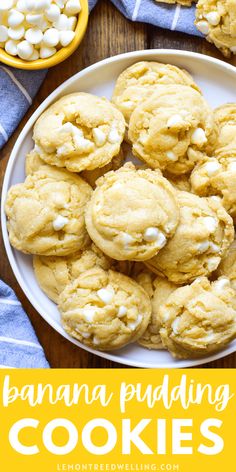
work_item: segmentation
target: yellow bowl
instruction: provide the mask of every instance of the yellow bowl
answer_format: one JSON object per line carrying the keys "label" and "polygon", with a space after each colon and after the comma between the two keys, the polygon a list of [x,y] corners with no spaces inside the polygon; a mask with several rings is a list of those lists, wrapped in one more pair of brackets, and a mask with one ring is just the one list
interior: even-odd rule
{"label": "yellow bowl", "polygon": [[60,63],[69,57],[78,47],[82,40],[85,33],[87,27],[89,11],[88,8],[88,0],[80,0],[81,6],[81,12],[79,13],[77,25],[75,31],[75,36],[73,41],[67,47],[63,47],[59,50],[52,56],[48,58],[44,59],[39,59],[31,62],[23,60],[15,56],[10,55],[2,48],[0,48],[0,62],[4,63],[8,65],[19,69],[34,70],[44,69],[52,67]]}

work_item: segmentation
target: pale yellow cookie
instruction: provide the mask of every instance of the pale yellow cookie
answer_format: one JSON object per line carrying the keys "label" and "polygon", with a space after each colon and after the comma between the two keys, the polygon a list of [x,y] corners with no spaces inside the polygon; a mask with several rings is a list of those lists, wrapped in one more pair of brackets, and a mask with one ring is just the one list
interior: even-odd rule
{"label": "pale yellow cookie", "polygon": [[160,317],[162,324],[160,331],[162,342],[174,357],[179,358],[194,358],[209,355],[222,349],[236,337],[236,310],[235,291],[231,288],[228,278],[221,278],[211,284],[205,277],[200,277],[191,284],[177,289],[168,297],[166,302],[160,308]]}
{"label": "pale yellow cookie", "polygon": [[181,191],[190,192],[190,194],[192,190],[191,188],[190,175],[185,175],[187,174],[177,176],[170,174],[167,172],[163,174],[168,180],[176,189]]}
{"label": "pale yellow cookie", "polygon": [[199,89],[188,72],[173,65],[155,62],[143,61],[132,65],[123,71],[119,76],[116,83],[112,98],[112,101],[122,113],[124,116],[128,127],[131,115],[135,108],[151,95],[158,85],[162,84],[181,84],[190,86],[199,91]]}
{"label": "pale yellow cookie", "polygon": [[185,6],[191,6],[192,4],[193,3],[197,1],[198,0],[154,0],[158,3],[177,4],[175,3]]}
{"label": "pale yellow cookie", "polygon": [[230,55],[236,53],[236,5],[235,0],[199,0],[197,4],[196,13],[196,19],[195,23],[199,31],[205,35],[207,40],[215,45],[226,57],[230,57]]}
{"label": "pale yellow cookie", "polygon": [[132,164],[127,164],[117,171],[108,173],[97,181],[97,186],[87,207],[86,216],[86,224],[89,235],[98,247],[107,255],[118,260],[134,260],[139,261],[146,260],[156,254],[167,242],[174,232],[178,223],[179,213],[174,190],[167,180],[158,172],[150,170],[136,170]]}
{"label": "pale yellow cookie", "polygon": [[145,262],[148,267],[159,275],[164,276],[174,283],[179,284],[183,284],[193,280],[199,276],[208,275],[217,269],[222,257],[225,255],[234,238],[234,229],[232,219],[227,213],[219,200],[213,197],[205,198],[201,198],[193,194],[185,192],[178,192],[178,201],[180,208],[180,222],[173,237],[167,243],[157,256]]}
{"label": "pale yellow cookie", "polygon": [[166,301],[168,297],[177,287],[176,285],[163,278],[157,277],[152,281],[153,293],[151,298],[152,308],[152,313],[151,320],[145,332],[142,337],[138,340],[138,344],[146,348],[151,349],[164,349],[160,334],[161,323],[160,320],[160,308]]}
{"label": "pale yellow cookie", "polygon": [[215,110],[215,118],[219,128],[219,135],[214,153],[215,157],[207,158],[201,163],[196,166],[193,171],[190,178],[192,190],[199,195],[203,196],[218,195],[222,198],[222,202],[225,208],[236,222],[236,104],[231,103],[221,106]]}
{"label": "pale yellow cookie", "polygon": [[89,248],[75,253],[69,256],[62,257],[52,256],[34,256],[33,262],[35,274],[38,282],[41,288],[47,295],[51,299],[56,303],[58,303],[59,295],[65,288],[69,284],[80,275],[86,271],[95,267],[100,267],[105,270],[107,270],[111,268],[113,261],[105,255],[92,243]]}
{"label": "pale yellow cookie", "polygon": [[39,118],[35,124],[34,129],[33,138],[37,147],[37,151],[42,159],[48,163],[60,167],[65,167],[72,172],[79,172],[86,169],[91,170],[99,167],[103,167],[111,161],[113,157],[119,153],[120,147],[123,140],[125,129],[125,124],[123,116],[119,110],[111,103],[107,99],[98,97],[87,93],[74,93],[61,98],[47,109]]}
{"label": "pale yellow cookie", "polygon": [[112,271],[105,271],[98,267],[82,273],[73,283],[67,286],[60,296],[59,308],[63,327],[70,335],[76,338],[81,342],[89,346],[99,350],[112,350],[121,348],[127,344],[135,342],[143,333],[146,329],[150,319],[151,313],[151,304],[148,296],[143,288],[130,278],[122,274]]}
{"label": "pale yellow cookie", "polygon": [[218,132],[214,119],[213,113],[203,97],[199,92],[188,86],[176,84],[177,85],[160,85],[152,95],[134,110],[131,116],[129,130],[129,138],[133,145],[133,153],[138,157],[149,165],[153,169],[159,168],[178,175],[187,173],[191,171],[196,163],[204,157],[205,153],[211,154],[214,148]]}
{"label": "pale yellow cookie", "polygon": [[112,170],[117,170],[123,165],[124,161],[124,154],[121,147],[119,154],[113,157],[113,158],[110,163],[103,167],[94,169],[95,170],[85,170],[81,173],[81,177],[85,180],[90,184],[92,188],[96,188],[96,181],[102,176],[108,172]]}
{"label": "pale yellow cookie", "polygon": [[222,260],[217,270],[216,274],[219,278],[221,276],[225,276],[229,279],[234,290],[236,290],[236,240],[234,240],[225,256]]}
{"label": "pale yellow cookie", "polygon": [[33,174],[39,170],[44,166],[47,166],[46,162],[40,158],[40,156],[38,152],[37,153],[37,148],[35,148],[29,152],[26,156],[25,161],[25,172],[26,176],[31,175]]}
{"label": "pale yellow cookie", "polygon": [[7,198],[5,207],[8,223],[9,238],[12,246],[21,251],[27,253],[42,255],[55,255],[59,256],[68,255],[83,248],[90,241],[85,227],[84,214],[86,205],[91,196],[92,190],[90,186],[81,178],[64,170],[60,170],[49,166],[44,166],[38,171],[27,177],[24,183],[17,184],[10,188]]}

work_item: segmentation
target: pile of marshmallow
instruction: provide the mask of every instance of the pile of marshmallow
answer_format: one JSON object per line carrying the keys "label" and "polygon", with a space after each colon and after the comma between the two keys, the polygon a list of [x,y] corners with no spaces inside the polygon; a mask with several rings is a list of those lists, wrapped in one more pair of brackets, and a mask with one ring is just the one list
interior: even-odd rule
{"label": "pile of marshmallow", "polygon": [[45,59],[52,56],[62,47],[68,46],[74,38],[78,17],[81,10],[80,0],[0,0],[0,47],[4,48],[7,53],[13,56],[17,56],[22,59],[28,61],[33,61],[39,59]]}

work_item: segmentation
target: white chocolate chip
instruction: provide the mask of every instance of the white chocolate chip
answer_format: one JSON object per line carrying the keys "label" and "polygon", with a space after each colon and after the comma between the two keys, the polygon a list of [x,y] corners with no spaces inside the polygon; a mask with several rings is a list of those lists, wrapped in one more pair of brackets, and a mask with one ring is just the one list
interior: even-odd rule
{"label": "white chocolate chip", "polygon": [[42,41],[43,37],[43,33],[42,32],[39,28],[35,27],[34,28],[30,28],[26,31],[25,35],[25,39],[30,43],[34,45],[36,45],[38,44]]}
{"label": "white chocolate chip", "polygon": [[74,138],[74,143],[77,148],[79,149],[76,149],[82,152],[86,152],[84,153],[92,151],[94,145],[91,140],[85,139],[85,138],[78,135],[75,135]]}
{"label": "white chocolate chip", "polygon": [[235,172],[236,170],[236,162],[233,162],[229,164],[227,168],[228,171]]}
{"label": "white chocolate chip", "polygon": [[130,110],[134,107],[134,103],[132,101],[128,100],[126,101],[123,103],[122,102],[122,107],[128,110]]}
{"label": "white chocolate chip", "polygon": [[209,243],[210,245],[209,241],[205,241],[201,243],[200,243],[197,249],[197,251],[201,254],[206,253],[204,252],[208,251],[209,247]]}
{"label": "white chocolate chip", "polygon": [[220,14],[216,11],[211,11],[213,12],[210,12],[206,14],[205,15],[206,20],[208,21],[210,25],[214,26],[218,25],[221,19],[221,18]]}
{"label": "white chocolate chip", "polygon": [[33,54],[34,50],[34,49],[31,43],[30,43],[26,40],[22,41],[17,45],[17,52],[18,56],[22,59],[25,60],[29,59],[32,54]]}
{"label": "white chocolate chip", "polygon": [[218,221],[213,217],[204,217],[204,223],[205,227],[209,230],[210,233],[214,233],[216,230],[218,226]]}
{"label": "white chocolate chip", "polygon": [[0,7],[0,11],[6,11],[13,7],[14,1],[12,0],[1,0]]}
{"label": "white chocolate chip", "polygon": [[8,40],[8,28],[6,26],[2,25],[0,25],[0,42],[4,42]]}
{"label": "white chocolate chip", "polygon": [[24,13],[28,11],[27,10],[25,0],[18,0],[16,6],[17,10]]}
{"label": "white chocolate chip", "polygon": [[157,240],[159,237],[160,232],[157,228],[153,227],[150,227],[145,230],[144,235],[143,237],[145,241],[149,242],[153,242]]}
{"label": "white chocolate chip", "polygon": [[64,13],[69,16],[78,14],[81,10],[80,0],[68,0],[65,6]]}
{"label": "white chocolate chip", "polygon": [[216,160],[212,160],[205,165],[204,167],[209,177],[215,175],[221,168],[221,166],[217,160],[215,159]]}
{"label": "white chocolate chip", "polygon": [[203,20],[198,22],[197,23],[197,27],[200,32],[205,35],[208,35],[210,29],[209,24],[207,21]]}
{"label": "white chocolate chip", "polygon": [[67,151],[67,146],[65,145],[61,145],[63,146],[59,146],[57,149],[56,153],[57,157],[62,157],[60,156],[66,155]]}
{"label": "white chocolate chip", "polygon": [[59,32],[56,28],[48,28],[44,33],[43,38],[43,42],[45,46],[50,47],[54,47],[58,45],[60,39]]}
{"label": "white chocolate chip", "polygon": [[96,312],[95,308],[91,307],[85,307],[83,310],[83,315],[86,320],[86,321],[91,322],[95,321],[94,320],[94,317],[96,313]]}
{"label": "white chocolate chip", "polygon": [[60,14],[59,18],[53,23],[54,27],[61,31],[67,30],[68,24],[68,17],[64,14]]}
{"label": "white chocolate chip", "polygon": [[222,278],[213,283],[214,290],[215,288],[217,291],[221,291],[225,289],[226,287],[230,287],[230,283],[229,279],[225,278]]}
{"label": "white chocolate chip", "polygon": [[179,317],[175,319],[172,324],[171,327],[174,334],[179,334],[179,327],[180,321],[181,321]]}
{"label": "white chocolate chip", "polygon": [[96,336],[93,337],[93,342],[95,345],[99,345],[101,343],[100,339]]}
{"label": "white chocolate chip", "polygon": [[18,26],[13,28],[9,28],[8,30],[8,34],[9,38],[16,40],[19,40],[24,37],[25,32],[25,28],[21,25]]}
{"label": "white chocolate chip", "polygon": [[73,31],[75,30],[77,24],[77,20],[78,21],[76,16],[72,16],[68,18],[68,24],[67,29]]}
{"label": "white chocolate chip", "polygon": [[174,152],[171,151],[167,151],[166,154],[167,159],[173,162],[174,162],[179,159],[178,158],[174,153]]}
{"label": "white chocolate chip", "polygon": [[166,239],[165,235],[161,232],[160,231],[157,239],[155,243],[155,246],[159,248],[160,249],[164,247],[166,243]]}
{"label": "white chocolate chip", "polygon": [[181,115],[177,114],[175,114],[168,119],[167,124],[167,128],[174,128],[183,126],[184,122],[183,117]]}
{"label": "white chocolate chip", "polygon": [[11,40],[8,40],[5,44],[5,49],[7,53],[13,56],[16,56],[17,54],[17,49],[18,41],[16,41],[9,39]]}
{"label": "white chocolate chip", "polygon": [[69,221],[68,218],[65,217],[61,215],[58,215],[56,219],[53,222],[53,227],[55,231],[59,231],[64,228],[65,225],[68,224]]}
{"label": "white chocolate chip", "polygon": [[230,49],[230,51],[234,54],[236,54],[236,46],[231,46]]}
{"label": "white chocolate chip", "polygon": [[106,140],[106,136],[104,132],[101,129],[97,128],[93,128],[92,132],[93,136],[94,139],[97,146],[103,146]]}
{"label": "white chocolate chip", "polygon": [[43,16],[42,14],[38,14],[28,13],[26,16],[26,20],[29,24],[40,27],[42,24],[43,20]]}
{"label": "white chocolate chip", "polygon": [[218,266],[221,260],[221,258],[219,257],[213,257],[209,258],[209,259],[207,263],[207,266],[209,271],[212,272],[217,269]]}
{"label": "white chocolate chip", "polygon": [[39,52],[40,56],[41,59],[45,59],[50,57],[56,53],[57,51],[55,47],[49,47],[43,46],[41,47]]}
{"label": "white chocolate chip", "polygon": [[209,249],[210,249],[212,253],[219,253],[220,251],[220,246],[214,243],[210,242]]}
{"label": "white chocolate chip", "polygon": [[127,314],[127,308],[125,306],[121,305],[119,308],[117,316],[120,318],[121,318]]}
{"label": "white chocolate chip", "polygon": [[105,288],[103,288],[97,291],[98,298],[99,297],[104,303],[105,304],[110,304],[114,297],[114,292],[109,289]]}
{"label": "white chocolate chip", "polygon": [[75,36],[75,32],[70,30],[62,30],[59,35],[60,37],[60,42],[63,47],[65,47],[69,45],[73,40]]}
{"label": "white chocolate chip", "polygon": [[133,243],[135,240],[132,236],[127,233],[124,232],[121,237],[122,237],[122,240],[125,246],[129,246],[129,244]]}
{"label": "white chocolate chip", "polygon": [[28,61],[32,61],[40,59],[39,58],[39,54],[38,50],[34,48],[33,54],[28,58]]}
{"label": "white chocolate chip", "polygon": [[108,141],[112,144],[118,143],[122,140],[121,139],[117,130],[118,129],[112,128],[110,131],[109,135],[108,136]]}
{"label": "white chocolate chip", "polygon": [[141,322],[143,318],[144,317],[140,314],[138,314],[137,319],[133,322],[129,322],[127,325],[127,327],[131,329],[131,331],[134,331]]}
{"label": "white chocolate chip", "polygon": [[[50,7],[51,1],[52,0],[37,0],[33,3],[35,3],[35,5],[33,9],[36,11],[43,11],[43,12]],[[25,0],[29,2],[30,1],[32,2],[33,0]],[[29,9],[32,10],[32,8]]]}
{"label": "white chocolate chip", "polygon": [[9,12],[8,19],[8,25],[11,27],[15,27],[19,25],[23,22],[25,17],[23,13],[18,11],[19,10],[13,9]]}
{"label": "white chocolate chip", "polygon": [[195,129],[191,136],[191,143],[197,145],[197,146],[201,146],[205,144],[207,142],[207,138],[205,132],[202,128],[198,127],[200,128]]}
{"label": "white chocolate chip", "polygon": [[60,16],[61,11],[58,5],[55,4],[51,4],[49,8],[45,11],[45,16],[49,21],[53,22],[57,21]]}

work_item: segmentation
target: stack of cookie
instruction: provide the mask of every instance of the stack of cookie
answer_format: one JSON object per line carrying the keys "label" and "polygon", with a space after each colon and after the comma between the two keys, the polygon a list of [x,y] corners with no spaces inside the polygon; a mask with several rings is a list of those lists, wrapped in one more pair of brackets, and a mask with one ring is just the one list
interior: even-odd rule
{"label": "stack of cookie", "polygon": [[236,7],[235,0],[155,0],[158,2],[172,4],[178,3],[179,5],[190,6],[194,3],[197,3],[196,8],[196,19],[195,24],[199,31],[205,36],[207,40],[215,45],[226,57],[230,57],[232,54],[236,54]]}
{"label": "stack of cookie", "polygon": [[140,62],[129,67],[118,77],[111,102],[87,93],[75,93],[61,98],[40,116],[34,127],[34,148],[26,157],[26,181],[9,189],[6,207],[10,242],[15,248],[27,254],[32,254],[36,277],[42,289],[59,307],[63,327],[69,334],[88,346],[101,350],[117,349],[136,341],[146,349],[168,349],[173,356],[180,358],[199,357],[218,351],[236,337],[236,254],[233,219],[236,219],[236,196],[234,186],[236,179],[236,104],[228,104],[212,111],[192,77],[185,71],[174,66],[155,62]]}

